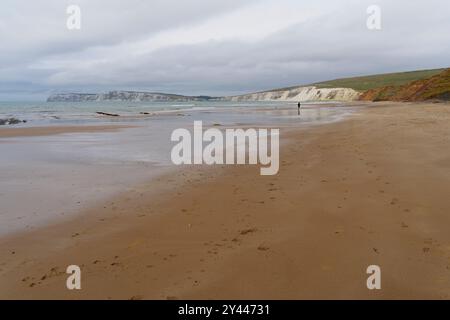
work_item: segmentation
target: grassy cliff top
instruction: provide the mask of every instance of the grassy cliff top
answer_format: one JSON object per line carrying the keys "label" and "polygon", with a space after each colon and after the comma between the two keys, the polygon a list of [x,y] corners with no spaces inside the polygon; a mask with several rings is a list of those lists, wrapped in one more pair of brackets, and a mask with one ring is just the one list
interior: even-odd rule
{"label": "grassy cliff top", "polygon": [[400,86],[418,80],[426,79],[436,75],[444,71],[446,69],[434,69],[430,70],[425,70],[405,72],[383,74],[366,76],[347,78],[333,80],[312,84],[320,88],[334,88],[338,87],[343,88],[351,88],[358,91],[364,91],[377,88],[389,86]]}

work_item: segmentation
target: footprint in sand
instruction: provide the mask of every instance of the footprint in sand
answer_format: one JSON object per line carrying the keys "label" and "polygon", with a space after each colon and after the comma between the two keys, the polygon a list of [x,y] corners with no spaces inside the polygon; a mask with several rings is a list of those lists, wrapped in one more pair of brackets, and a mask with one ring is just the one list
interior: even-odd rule
{"label": "footprint in sand", "polygon": [[256,232],[258,230],[255,228],[251,228],[249,229],[245,229],[241,231],[240,232],[241,235],[245,235]]}
{"label": "footprint in sand", "polygon": [[49,272],[43,275],[40,280],[43,281],[49,278],[55,277],[66,273],[58,270],[58,267],[52,267]]}
{"label": "footprint in sand", "polygon": [[392,205],[396,205],[397,204],[399,200],[397,198],[393,198],[390,203]]}

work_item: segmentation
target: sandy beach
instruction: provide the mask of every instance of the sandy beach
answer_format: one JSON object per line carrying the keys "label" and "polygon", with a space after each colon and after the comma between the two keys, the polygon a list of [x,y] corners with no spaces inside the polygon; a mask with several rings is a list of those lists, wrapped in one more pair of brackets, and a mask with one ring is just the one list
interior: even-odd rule
{"label": "sandy beach", "polygon": [[[450,188],[450,108],[448,104],[394,103],[370,103],[347,119],[339,122],[296,129],[281,129],[280,169],[277,176],[261,176],[257,166],[196,166],[165,175],[148,183],[141,183],[98,205],[84,210],[72,220],[9,236],[0,239],[0,299],[345,299],[450,299],[450,198],[447,193]],[[66,290],[66,267],[73,264],[80,265],[82,272],[82,290]],[[380,265],[382,273],[382,290],[369,291],[366,286],[366,268],[370,265]],[[0,134],[13,135],[9,130]]]}

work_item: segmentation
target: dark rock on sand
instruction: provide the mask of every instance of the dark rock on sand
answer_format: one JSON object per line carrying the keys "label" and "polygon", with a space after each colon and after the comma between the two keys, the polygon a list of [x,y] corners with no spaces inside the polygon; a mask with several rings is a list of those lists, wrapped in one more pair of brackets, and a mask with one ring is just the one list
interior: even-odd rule
{"label": "dark rock on sand", "polygon": [[95,112],[100,115],[112,116],[116,117],[120,115],[118,114],[109,113],[103,112]]}
{"label": "dark rock on sand", "polygon": [[21,123],[25,123],[28,121],[24,120],[20,120],[16,118],[6,118],[4,119],[0,119],[0,125],[12,125]]}

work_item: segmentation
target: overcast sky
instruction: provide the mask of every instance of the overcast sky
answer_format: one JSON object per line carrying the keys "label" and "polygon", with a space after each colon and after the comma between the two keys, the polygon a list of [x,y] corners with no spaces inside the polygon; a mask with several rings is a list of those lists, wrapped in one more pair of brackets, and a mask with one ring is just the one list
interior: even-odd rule
{"label": "overcast sky", "polygon": [[[290,0],[87,0],[55,1],[51,0],[1,0],[0,8],[0,100],[15,100],[44,99],[49,93],[70,91],[93,92],[114,89],[132,89],[187,94],[227,95],[301,84],[347,76],[450,66],[450,2],[446,0],[409,1],[405,0],[316,0],[312,1]],[[73,3],[81,8],[81,30],[69,30],[66,25],[68,15],[65,10]],[[366,25],[368,7],[374,3],[381,8],[381,30],[369,30]]]}

